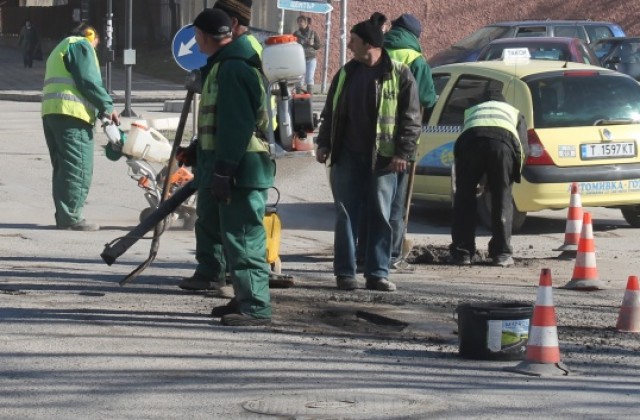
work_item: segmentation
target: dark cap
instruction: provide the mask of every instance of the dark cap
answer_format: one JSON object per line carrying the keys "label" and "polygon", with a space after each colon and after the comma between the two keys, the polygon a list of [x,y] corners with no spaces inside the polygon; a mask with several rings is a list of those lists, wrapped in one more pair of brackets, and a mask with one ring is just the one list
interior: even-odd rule
{"label": "dark cap", "polygon": [[196,17],[191,26],[193,26],[210,35],[217,39],[223,39],[221,38],[231,37],[231,24],[232,26],[231,18],[224,11],[217,9],[209,9],[204,10]]}
{"label": "dark cap", "polygon": [[376,48],[381,48],[383,45],[383,35],[382,26],[387,20],[386,16],[375,11],[368,20],[360,22],[353,26],[351,32],[357,35],[365,42]]}
{"label": "dark cap", "polygon": [[213,8],[220,9],[224,11],[231,17],[237,19],[239,24],[243,26],[249,26],[251,17],[252,0],[219,0],[214,4]]}
{"label": "dark cap", "polygon": [[422,31],[421,23],[416,17],[411,14],[405,13],[398,17],[396,20],[392,21],[392,28],[399,27],[403,28],[407,30],[413,34],[418,38],[419,38]]}

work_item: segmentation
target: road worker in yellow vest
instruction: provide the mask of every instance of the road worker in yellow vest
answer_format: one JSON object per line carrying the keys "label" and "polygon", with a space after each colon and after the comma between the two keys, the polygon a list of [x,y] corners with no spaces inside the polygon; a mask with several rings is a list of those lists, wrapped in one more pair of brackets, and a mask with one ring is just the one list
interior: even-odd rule
{"label": "road worker in yellow vest", "polygon": [[366,210],[368,216],[364,274],[367,289],[390,292],[396,290],[396,285],[389,280],[392,230],[389,221],[392,201],[396,192],[397,174],[406,170],[408,161],[414,154],[421,127],[420,109],[415,79],[406,65],[391,59],[383,47],[382,25],[387,17],[375,12],[368,20],[358,23],[352,29],[348,46],[355,57],[341,68],[333,79],[321,117],[322,122],[317,140],[318,147],[316,160],[324,164],[330,156],[330,180],[336,211],[336,220],[334,236],[334,272],[338,289],[352,290],[358,287],[356,276],[356,242],[359,236],[358,228],[361,211]]}
{"label": "road worker in yellow vest", "polygon": [[512,248],[510,244],[513,213],[512,184],[520,181],[527,140],[527,129],[524,117],[516,108],[506,102],[501,92],[501,87],[488,85],[480,103],[465,110],[463,131],[457,139],[454,146],[455,172],[455,189],[452,231],[452,242],[450,246],[450,263],[458,265],[471,265],[476,251],[475,238],[476,216],[476,199],[477,185],[485,174],[487,181],[486,187],[491,195],[491,228],[492,236],[488,246],[489,256],[493,265],[504,267],[513,265]]}
{"label": "road worker in yellow vest", "polygon": [[[207,228],[211,225],[207,222],[210,212],[207,208],[211,201],[210,194],[204,194],[204,198],[198,198],[197,210],[200,222],[196,223],[195,229],[196,237],[196,257],[198,264],[192,276],[183,278],[179,284],[180,288],[187,290],[213,290],[213,294],[225,298],[233,298],[234,294],[229,278],[225,279],[225,264],[223,251],[212,246],[211,234]],[[231,18],[231,27],[232,39],[244,38],[243,43],[248,43],[257,56],[257,63],[261,60],[263,47],[249,30],[248,26],[251,19],[252,0],[218,0],[212,8],[224,11]],[[196,155],[203,152],[198,143],[194,142],[191,147],[181,150],[179,158],[182,162],[190,166],[195,163],[197,159]],[[211,60],[200,69],[201,79],[205,80],[213,65]],[[273,128],[277,125],[275,117],[276,113],[273,110]]]}
{"label": "road worker in yellow vest", "polygon": [[228,264],[235,297],[226,305],[215,307],[212,316],[221,318],[222,325],[239,326],[255,326],[269,324],[271,317],[271,308],[269,288],[269,268],[266,258],[266,235],[263,223],[268,189],[273,185],[274,169],[267,143],[261,139],[268,125],[265,90],[260,72],[260,62],[246,37],[232,39],[230,18],[223,10],[213,8],[202,11],[194,20],[195,34],[200,51],[207,55],[209,71],[203,83],[198,120],[198,148],[195,181],[198,187],[198,216],[196,237],[198,249],[209,250],[219,265],[216,281],[222,281]]}
{"label": "road worker in yellow vest", "polygon": [[74,31],[74,35],[64,39],[55,47],[47,59],[41,109],[44,131],[53,169],[53,198],[56,210],[55,219],[57,228],[81,231],[94,231],[99,229],[98,224],[88,223],[83,216],[83,208],[91,185],[93,170],[94,149],[93,134],[95,120],[99,116],[105,116],[118,124],[118,115],[113,110],[113,102],[103,84],[98,60],[95,50],[99,41],[96,29],[86,24],[82,24]]}

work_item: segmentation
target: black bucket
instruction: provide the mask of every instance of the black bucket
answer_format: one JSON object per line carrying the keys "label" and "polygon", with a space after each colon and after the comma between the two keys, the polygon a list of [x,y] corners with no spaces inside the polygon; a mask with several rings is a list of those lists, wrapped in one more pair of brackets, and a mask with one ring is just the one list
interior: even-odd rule
{"label": "black bucket", "polygon": [[520,360],[524,357],[528,340],[529,326],[533,311],[533,305],[521,302],[492,302],[488,303],[462,303],[455,309],[458,316],[459,353],[464,358],[479,360]]}

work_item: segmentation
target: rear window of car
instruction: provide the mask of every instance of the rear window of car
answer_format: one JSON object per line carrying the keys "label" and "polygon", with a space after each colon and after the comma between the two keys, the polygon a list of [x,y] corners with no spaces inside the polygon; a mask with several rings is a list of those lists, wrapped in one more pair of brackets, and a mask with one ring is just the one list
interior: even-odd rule
{"label": "rear window of car", "polygon": [[465,110],[481,102],[489,89],[502,91],[503,83],[495,80],[469,75],[470,76],[463,75],[458,79],[449,96],[440,117],[437,125],[446,126],[456,126],[463,125],[464,121],[464,114]]}
{"label": "rear window of car", "polygon": [[509,31],[509,27],[501,26],[488,26],[482,28],[454,44],[453,47],[468,50],[475,50],[483,47],[495,39],[504,37],[505,34]]}
{"label": "rear window of car", "polygon": [[534,116],[534,124],[536,128],[548,128],[590,126],[601,120],[640,120],[640,84],[628,77],[610,74],[586,73],[578,71],[568,71],[562,74],[541,78],[537,77],[526,81],[532,96]]}
{"label": "rear window of car", "polygon": [[586,33],[581,25],[558,25],[554,27],[554,36],[559,37],[579,38],[586,42],[587,38]]}
{"label": "rear window of car", "polygon": [[547,36],[547,31],[546,26],[527,26],[525,27],[521,27],[517,28],[516,32],[515,37],[540,37]]}
{"label": "rear window of car", "polygon": [[592,43],[600,39],[609,38],[615,36],[611,29],[607,26],[601,25],[585,25],[585,29],[588,34],[589,38],[589,42]]}

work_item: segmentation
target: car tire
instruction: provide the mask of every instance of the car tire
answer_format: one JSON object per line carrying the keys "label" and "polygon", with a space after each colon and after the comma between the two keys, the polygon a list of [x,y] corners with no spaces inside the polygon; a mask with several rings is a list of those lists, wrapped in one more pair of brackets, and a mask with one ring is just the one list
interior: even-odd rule
{"label": "car tire", "polygon": [[[489,229],[491,229],[491,192],[485,191],[482,195],[477,198],[477,212],[478,218],[483,225]],[[527,213],[518,211],[514,202],[513,207],[512,232],[514,233],[518,232],[522,227],[526,220]]]}
{"label": "car tire", "polygon": [[625,221],[635,228],[640,228],[640,205],[633,206],[627,206],[620,209],[625,220]]}

